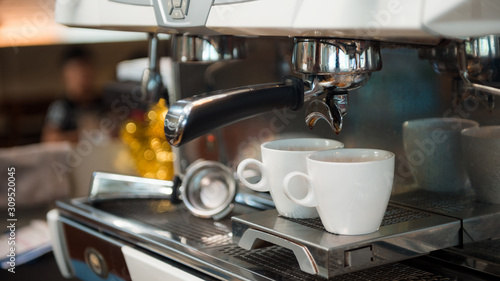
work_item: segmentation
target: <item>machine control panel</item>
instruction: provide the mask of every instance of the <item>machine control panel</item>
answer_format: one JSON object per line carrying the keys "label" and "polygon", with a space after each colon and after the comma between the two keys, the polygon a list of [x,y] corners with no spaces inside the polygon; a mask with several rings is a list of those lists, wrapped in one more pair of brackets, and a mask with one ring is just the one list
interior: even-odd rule
{"label": "machine control panel", "polygon": [[188,12],[189,0],[167,0],[167,10],[170,16],[175,20],[184,19]]}
{"label": "machine control panel", "polygon": [[154,9],[158,24],[160,26],[168,28],[174,28],[181,31],[185,28],[187,29],[198,28],[205,28],[205,24],[214,1],[208,0],[159,0],[153,2]]}

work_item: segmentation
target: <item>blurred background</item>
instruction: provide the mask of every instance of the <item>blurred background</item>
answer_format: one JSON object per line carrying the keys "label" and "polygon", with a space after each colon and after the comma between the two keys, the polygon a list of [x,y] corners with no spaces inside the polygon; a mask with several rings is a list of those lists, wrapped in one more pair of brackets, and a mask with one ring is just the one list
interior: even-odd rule
{"label": "blurred background", "polygon": [[95,83],[98,88],[102,88],[105,83],[116,79],[116,67],[118,62],[135,57],[147,56],[147,35],[142,33],[122,32],[71,28],[54,23],[54,0],[1,0],[0,6],[0,146],[5,147],[39,142],[45,114],[51,102],[59,98],[63,97],[64,93],[60,62],[65,50],[74,45],[81,45],[88,49],[94,57]]}
{"label": "blurred background", "polygon": [[[45,215],[54,205],[55,200],[88,196],[92,172],[97,171],[134,175],[168,180],[172,178],[174,156],[163,135],[163,119],[168,105],[163,100],[151,106],[141,103],[138,98],[143,71],[148,65],[148,34],[141,33],[70,28],[54,22],[54,7],[56,0],[0,0],[0,214],[0,218],[7,219],[8,197],[7,184],[10,175],[15,178],[16,233],[27,241],[39,243],[27,248],[34,250],[24,264],[18,263],[15,276],[0,268],[0,280],[62,280],[50,250]],[[382,49],[383,71],[373,73],[368,84],[350,94],[351,109],[344,123],[342,134],[333,137],[351,147],[367,147],[391,150],[398,156],[394,191],[401,193],[414,186],[408,162],[404,156],[401,124],[408,120],[431,117],[460,117],[478,121],[482,125],[500,125],[500,109],[486,106],[474,99],[472,104],[454,102],[456,76],[436,73],[429,61],[432,56],[421,56],[426,47],[419,48],[403,45]],[[178,63],[172,66],[169,56],[172,52],[168,34],[160,38],[160,67],[166,88],[180,98],[210,91],[275,81],[292,72],[291,58],[293,38],[247,38],[248,56],[245,60],[204,64]],[[325,122],[321,122],[311,131],[303,122],[303,109],[297,113],[271,112],[229,125],[178,148],[180,172],[199,159],[219,161],[234,169],[243,158],[258,158],[260,143],[279,137],[318,136],[332,138],[332,130]],[[4,262],[7,247],[5,231],[0,239],[0,263]],[[15,166],[15,174],[9,175],[6,171]],[[180,74],[176,77],[172,73],[173,67]]]}
{"label": "blurred background", "polygon": [[[15,167],[17,234],[21,235],[21,228],[26,229],[22,235],[33,241],[46,245],[46,237],[34,237],[33,232],[43,233],[44,229],[33,227],[32,223],[37,220],[44,220],[46,211],[52,208],[56,199],[87,195],[93,170],[131,174],[137,173],[127,145],[120,138],[120,131],[135,113],[141,119],[146,109],[137,105],[134,110],[121,111],[118,116],[110,110],[111,104],[117,100],[123,103],[134,88],[138,86],[141,72],[147,64],[140,65],[135,81],[117,81],[117,67],[120,62],[147,57],[147,34],[140,33],[70,28],[54,23],[54,0],[1,0],[0,5],[0,156],[1,206],[2,212],[7,209],[7,167]],[[95,99],[99,101],[111,129],[103,136],[92,128],[101,129],[94,125],[87,128],[87,139],[86,143],[70,140],[59,142],[42,142],[50,108],[55,102],[68,99],[65,78],[65,59],[72,50],[83,50],[88,55],[92,74],[92,86],[95,91]],[[40,257],[17,267],[15,276],[0,268],[0,280],[62,280],[51,254],[49,250],[39,252]],[[0,250],[5,250],[3,240]],[[79,141],[83,137],[79,131]]]}

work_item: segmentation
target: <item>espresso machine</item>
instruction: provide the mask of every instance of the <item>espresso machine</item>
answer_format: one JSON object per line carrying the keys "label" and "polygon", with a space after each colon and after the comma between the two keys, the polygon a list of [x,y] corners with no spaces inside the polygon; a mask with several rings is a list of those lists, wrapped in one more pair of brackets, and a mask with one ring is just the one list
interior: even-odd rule
{"label": "espresso machine", "polygon": [[[61,201],[47,215],[53,238],[56,261],[63,276],[91,280],[240,280],[490,280],[500,277],[500,205],[478,201],[470,187],[456,192],[431,192],[416,184],[411,174],[411,166],[404,152],[401,126],[407,120],[428,117],[457,117],[476,120],[482,125],[500,124],[500,114],[493,104],[500,93],[500,3],[493,0],[405,1],[401,0],[351,1],[307,0],[74,0],[56,2],[56,21],[67,26],[142,32],[149,34],[149,67],[144,71],[142,101],[153,104],[160,98],[163,87],[158,61],[158,33],[171,33],[172,85],[168,94],[168,109],[164,124],[165,136],[175,154],[175,179],[169,181],[95,172],[88,197]],[[380,229],[373,234],[344,236],[326,232],[318,219],[291,219],[279,216],[269,195],[251,191],[240,185],[234,171],[241,159],[260,157],[259,145],[265,141],[293,137],[323,137],[342,141],[346,147],[368,147],[393,151],[396,156],[395,178],[391,199]]]}

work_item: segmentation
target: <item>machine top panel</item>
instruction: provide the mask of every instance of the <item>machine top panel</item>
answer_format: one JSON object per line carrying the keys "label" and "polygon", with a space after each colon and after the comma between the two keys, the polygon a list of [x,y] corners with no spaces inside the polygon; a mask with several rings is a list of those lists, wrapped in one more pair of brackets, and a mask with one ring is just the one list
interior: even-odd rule
{"label": "machine top panel", "polygon": [[89,0],[79,1],[79,5],[68,5],[59,0],[56,5],[56,20],[60,23],[71,26],[136,31],[174,33],[187,33],[201,35],[226,34],[230,35],[316,37],[359,38],[375,40],[415,43],[437,43],[440,38],[459,38],[477,37],[492,34],[500,34],[500,2],[493,0],[458,0],[440,1],[418,0],[411,1],[389,0],[339,0],[335,1],[323,0],[254,0],[250,1],[234,0],[161,0],[152,2],[139,0]]}

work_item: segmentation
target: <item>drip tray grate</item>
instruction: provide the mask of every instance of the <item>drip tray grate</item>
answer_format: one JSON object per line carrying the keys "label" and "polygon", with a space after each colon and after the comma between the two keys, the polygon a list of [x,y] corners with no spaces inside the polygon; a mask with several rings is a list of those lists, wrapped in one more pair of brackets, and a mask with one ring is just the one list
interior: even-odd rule
{"label": "drip tray grate", "polygon": [[262,274],[270,278],[274,278],[282,280],[297,280],[301,281],[324,280],[354,281],[361,280],[391,280],[395,281],[418,280],[426,281],[427,280],[438,281],[453,280],[453,278],[419,269],[402,263],[394,263],[364,270],[345,274],[328,279],[304,273],[299,268],[299,264],[293,257],[293,251],[279,246],[272,246],[264,248],[252,250],[245,250],[233,244],[219,248],[220,254],[240,259],[245,262],[257,267]]}
{"label": "drip tray grate", "polygon": [[396,205],[389,203],[382,225],[378,231],[364,235],[337,235],[325,231],[319,219],[292,219],[279,216],[275,210],[266,211],[234,217],[232,219],[233,241],[241,247],[247,250],[253,250],[274,244],[292,250],[299,264],[300,268],[306,272],[329,278],[338,275],[395,262],[426,254],[432,251],[458,245],[460,241],[460,220]]}
{"label": "drip tray grate", "polygon": [[419,189],[414,191],[404,193],[392,196],[391,201],[432,212],[444,214],[451,214],[472,209],[480,208],[488,205],[489,204],[476,201],[474,196],[466,194],[453,194],[423,190]]}
{"label": "drip tray grate", "polygon": [[232,243],[230,224],[230,218],[217,221],[195,217],[182,205],[173,205],[169,200],[149,199],[120,199],[122,200],[104,201],[94,204],[95,208],[117,216],[130,219],[153,226],[156,229],[165,231],[171,237],[177,237],[181,239],[191,246],[195,246],[200,248],[217,246]]}
{"label": "drip tray grate", "polygon": [[[403,208],[398,207],[393,205],[389,205],[386,210],[381,226],[385,226],[404,222],[418,219],[430,216],[430,214],[414,210]],[[320,219],[319,218],[307,219],[296,219],[283,217],[283,218],[302,225],[319,230],[326,231]]]}

